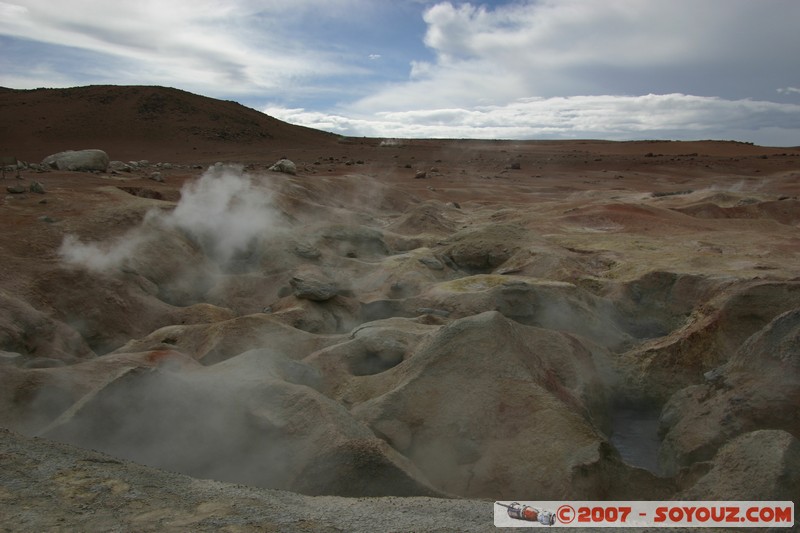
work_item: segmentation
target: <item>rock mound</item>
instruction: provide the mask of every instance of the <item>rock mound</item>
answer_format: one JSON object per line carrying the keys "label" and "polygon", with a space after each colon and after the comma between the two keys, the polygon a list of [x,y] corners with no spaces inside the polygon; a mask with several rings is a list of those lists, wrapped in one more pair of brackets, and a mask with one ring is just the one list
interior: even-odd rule
{"label": "rock mound", "polygon": [[[359,329],[356,338],[363,347],[350,346],[345,350],[329,349],[306,360],[321,370],[327,383],[339,383],[331,394],[350,407],[355,417],[363,421],[396,450],[409,458],[433,485],[444,492],[470,497],[486,497],[534,490],[544,498],[582,495],[607,486],[606,475],[632,476],[592,426],[604,424],[603,386],[594,362],[597,355],[574,338],[564,334],[516,324],[496,312],[487,312],[426,331],[424,326],[401,325],[397,318],[383,324],[379,334],[383,342],[368,341],[363,335],[371,329]],[[353,363],[354,349],[377,364],[366,376]],[[491,373],[495,379],[475,381],[466,376],[482,376]]]}
{"label": "rock mound", "polygon": [[[404,495],[437,495],[408,460],[375,438],[371,431],[352,417],[341,405],[322,395],[313,388],[318,380],[314,369],[265,350],[257,350],[244,353],[212,367],[178,367],[162,365],[154,369],[132,369],[106,385],[44,431],[44,435],[61,441],[94,448],[141,463],[175,470],[195,476],[319,494],[343,494],[363,496]],[[225,395],[215,394],[224,386]]]}
{"label": "rock mound", "polygon": [[646,392],[647,396],[664,400],[678,390],[689,385],[703,383],[703,374],[725,363],[749,337],[768,324],[775,316],[800,305],[800,283],[760,281],[746,282],[732,286],[726,286],[729,282],[721,279],[719,284],[707,283],[704,290],[710,297],[717,285],[717,294],[685,316],[685,324],[673,330],[666,335],[641,344],[623,355],[622,359],[629,366],[632,386]]}
{"label": "rock mound", "polygon": [[770,219],[784,225],[796,225],[800,220],[800,201],[788,198],[784,200],[758,201],[741,205],[727,206],[721,206],[711,202],[699,202],[685,207],[675,208],[675,210],[697,218],[716,219]]}
{"label": "rock mound", "polygon": [[489,273],[507,261],[525,239],[525,231],[521,227],[504,224],[491,224],[479,228],[464,230],[452,236],[451,243],[447,248],[446,252],[456,266],[470,273]]}
{"label": "rock mound", "polygon": [[712,469],[697,481],[693,486],[678,495],[680,499],[690,500],[733,501],[797,501],[800,496],[800,441],[791,434],[781,430],[759,430],[742,435],[729,442],[715,455]]}
{"label": "rock mound", "polygon": [[662,430],[665,434],[661,457],[670,472],[698,461],[710,460],[719,448],[731,439],[742,433],[762,429],[780,429],[796,435],[800,434],[800,423],[796,415],[796,406],[800,404],[800,363],[798,359],[800,340],[800,309],[795,309],[779,316],[747,340],[729,362],[706,375],[711,383],[692,386],[675,393],[665,407],[662,416]]}

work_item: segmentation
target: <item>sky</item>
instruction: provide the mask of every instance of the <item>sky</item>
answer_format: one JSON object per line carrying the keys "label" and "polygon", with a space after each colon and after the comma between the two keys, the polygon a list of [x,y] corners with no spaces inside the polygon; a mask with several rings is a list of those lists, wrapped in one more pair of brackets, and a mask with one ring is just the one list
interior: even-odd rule
{"label": "sky", "polygon": [[0,0],[0,86],[21,89],[101,84],[169,86],[216,98],[233,100],[289,122],[352,136],[532,139],[723,139],[775,146],[800,146],[800,0],[503,0],[480,2],[409,0]]}

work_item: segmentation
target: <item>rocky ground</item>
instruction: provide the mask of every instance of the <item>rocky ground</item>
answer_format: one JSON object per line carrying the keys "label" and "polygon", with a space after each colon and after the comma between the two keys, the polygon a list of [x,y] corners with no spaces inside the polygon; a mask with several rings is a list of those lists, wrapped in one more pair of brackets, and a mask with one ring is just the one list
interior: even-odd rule
{"label": "rocky ground", "polygon": [[[359,530],[469,531],[491,528],[491,500],[800,499],[800,199],[800,148],[767,148],[732,142],[564,142],[410,141],[341,138],[272,122],[238,106],[166,90],[97,88],[68,92],[2,91],[2,105],[18,131],[0,130],[0,147],[26,161],[19,179],[8,171],[0,214],[3,275],[0,285],[0,426],[4,427],[0,500],[6,529],[176,529]],[[39,165],[51,153],[80,148],[103,148],[111,161],[104,171],[79,172]],[[30,106],[61,113],[40,125]],[[295,164],[293,168],[269,168],[284,156]],[[97,125],[81,113],[101,107]],[[62,141],[71,126],[80,145]]]}

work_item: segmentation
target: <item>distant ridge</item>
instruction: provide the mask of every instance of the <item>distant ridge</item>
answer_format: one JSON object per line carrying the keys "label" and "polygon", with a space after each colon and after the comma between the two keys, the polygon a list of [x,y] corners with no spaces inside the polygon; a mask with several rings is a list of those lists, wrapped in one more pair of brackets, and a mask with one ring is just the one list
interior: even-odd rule
{"label": "distant ridge", "polygon": [[168,160],[202,160],[225,156],[259,154],[284,151],[288,148],[333,143],[338,139],[336,135],[286,123],[238,103],[205,97],[177,89],[157,86],[123,86],[100,85],[73,88],[21,90],[0,88],[0,152],[4,155],[16,155],[20,160],[37,161],[51,153],[71,149],[98,148],[106,150],[112,159],[126,160],[147,157]]}

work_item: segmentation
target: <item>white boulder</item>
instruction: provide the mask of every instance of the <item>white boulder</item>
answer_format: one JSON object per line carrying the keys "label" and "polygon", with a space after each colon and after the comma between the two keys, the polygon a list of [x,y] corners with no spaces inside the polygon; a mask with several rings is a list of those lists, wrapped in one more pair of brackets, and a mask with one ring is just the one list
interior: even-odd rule
{"label": "white boulder", "polygon": [[83,172],[98,171],[105,172],[109,165],[109,157],[103,150],[95,149],[86,149],[88,150],[66,151],[51,155],[45,158],[41,165],[53,169],[71,171],[85,171]]}

